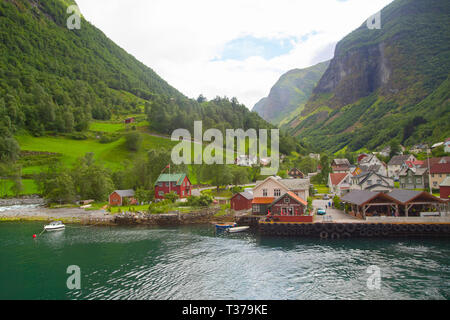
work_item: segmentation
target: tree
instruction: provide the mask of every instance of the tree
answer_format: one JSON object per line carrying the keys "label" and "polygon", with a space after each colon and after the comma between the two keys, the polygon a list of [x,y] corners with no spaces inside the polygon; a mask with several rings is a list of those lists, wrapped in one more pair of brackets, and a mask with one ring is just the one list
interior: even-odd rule
{"label": "tree", "polygon": [[177,193],[172,191],[173,192],[168,193],[164,195],[164,198],[172,202],[173,203],[175,203],[179,198],[179,197]]}
{"label": "tree", "polygon": [[391,158],[400,153],[401,151],[400,145],[398,141],[398,140],[395,139],[391,141],[390,146],[390,152],[389,157]]}
{"label": "tree", "polygon": [[13,137],[0,137],[0,161],[15,161],[19,158],[20,150],[19,144],[17,142]]}
{"label": "tree", "polygon": [[126,140],[125,144],[128,150],[132,151],[136,151],[135,152],[139,150],[142,142],[142,138],[140,134],[137,132],[132,132],[128,134],[125,136]]}

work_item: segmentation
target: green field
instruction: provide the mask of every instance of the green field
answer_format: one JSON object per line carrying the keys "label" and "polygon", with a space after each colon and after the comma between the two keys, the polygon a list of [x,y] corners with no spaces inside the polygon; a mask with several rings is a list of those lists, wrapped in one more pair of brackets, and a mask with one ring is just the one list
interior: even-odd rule
{"label": "green field", "polygon": [[[30,179],[22,179],[23,189],[23,190],[20,195],[27,195],[38,194],[38,190],[34,180]],[[5,180],[7,181],[0,181],[0,198],[5,196],[5,194],[9,197],[14,196],[13,192],[10,190],[13,185],[13,181]]]}

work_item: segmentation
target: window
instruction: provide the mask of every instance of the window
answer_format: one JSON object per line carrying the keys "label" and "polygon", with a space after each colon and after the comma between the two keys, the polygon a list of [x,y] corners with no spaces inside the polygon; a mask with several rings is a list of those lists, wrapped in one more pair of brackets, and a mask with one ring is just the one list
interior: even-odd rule
{"label": "window", "polygon": [[274,195],[275,197],[279,197],[281,194],[281,190],[279,189],[275,189],[274,191]]}
{"label": "window", "polygon": [[421,184],[422,183],[422,179],[420,178],[416,178],[416,184]]}
{"label": "window", "polygon": [[368,181],[368,185],[372,185],[372,180],[368,180],[367,183]]}
{"label": "window", "polygon": [[290,203],[290,201],[289,197],[286,196],[284,199],[284,203]]}
{"label": "window", "polygon": [[253,206],[253,212],[260,212],[260,206],[256,204],[254,205]]}
{"label": "window", "polygon": [[263,197],[267,197],[267,189],[263,189]]}
{"label": "window", "polygon": [[159,187],[163,187],[164,184],[161,182],[159,182],[158,185]]}
{"label": "window", "polygon": [[433,183],[434,186],[437,186],[437,182],[435,180]]}
{"label": "window", "polygon": [[159,196],[164,196],[164,192],[162,191],[160,191],[158,192]]}

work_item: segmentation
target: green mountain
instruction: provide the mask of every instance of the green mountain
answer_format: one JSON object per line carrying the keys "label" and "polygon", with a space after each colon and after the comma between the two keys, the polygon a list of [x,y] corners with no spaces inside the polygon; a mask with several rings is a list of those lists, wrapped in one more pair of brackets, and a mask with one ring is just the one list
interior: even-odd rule
{"label": "green mountain", "polygon": [[329,65],[329,60],[305,69],[296,69],[289,71],[280,77],[276,84],[272,88],[268,97],[262,99],[254,106],[253,111],[257,112],[261,117],[275,125],[279,125],[289,121],[294,116],[302,111],[306,102],[310,97],[314,88]]}
{"label": "green mountain", "polygon": [[[71,30],[67,29],[67,20],[72,14],[67,13],[68,6],[76,3],[71,0],[1,0],[0,5],[0,100],[0,160],[17,158],[18,145],[13,136],[25,130],[35,136],[59,135],[78,136],[88,130],[91,122],[101,120],[118,120],[130,115],[146,114],[150,129],[155,132],[167,134],[178,128],[192,129],[194,120],[204,120],[204,130],[212,127],[221,129],[234,128],[274,128],[235,99],[219,98],[209,101],[189,99],[167,83],[150,68],[137,60],[109,39],[98,29],[82,17],[80,29]],[[287,153],[296,146],[293,138],[285,137],[285,141],[290,140],[283,151]]]}
{"label": "green mountain", "polygon": [[418,142],[438,142],[450,136],[450,105],[449,101],[450,87],[449,77],[450,65],[450,2],[446,0],[396,0],[381,11],[381,29],[368,29],[366,22],[339,42],[335,51],[335,55],[326,71],[318,83],[304,109],[292,120],[284,126],[291,134],[323,150],[337,151],[346,147],[350,150],[357,150],[361,148],[377,149],[395,139],[408,146]]}

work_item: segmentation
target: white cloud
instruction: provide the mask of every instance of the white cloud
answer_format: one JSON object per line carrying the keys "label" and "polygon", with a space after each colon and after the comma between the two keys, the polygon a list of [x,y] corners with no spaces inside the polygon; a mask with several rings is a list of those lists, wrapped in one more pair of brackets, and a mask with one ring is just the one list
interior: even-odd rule
{"label": "white cloud", "polygon": [[[201,93],[210,99],[218,95],[235,96],[250,109],[261,98],[267,95],[271,87],[283,73],[291,69],[305,67],[332,57],[334,45],[347,34],[358,27],[370,16],[388,4],[393,0],[349,0],[344,2],[336,0],[231,0],[224,1],[205,0],[76,0],[84,17],[100,29],[110,38],[138,59],[153,69],[168,82],[189,97],[196,97]],[[315,32],[304,41],[297,42],[293,50],[287,54],[270,59],[259,57],[250,57],[242,61],[229,60],[223,61],[217,60],[226,44],[234,39],[247,35],[259,38],[279,38],[300,37]]]}

